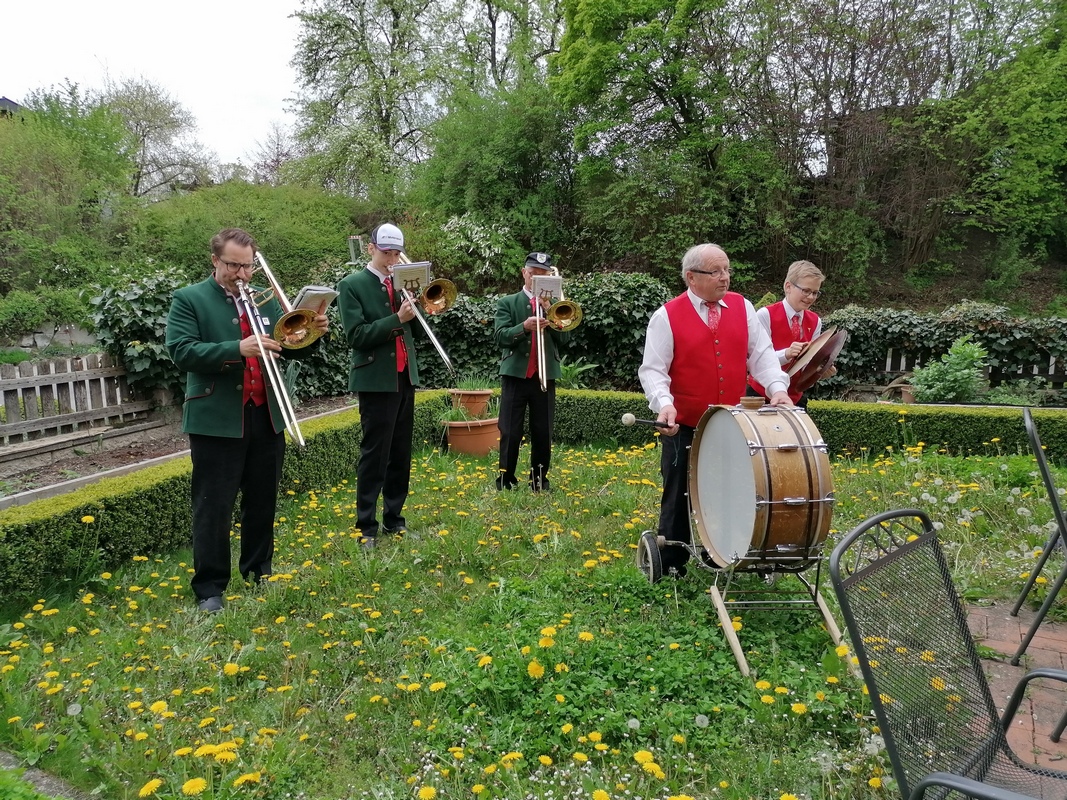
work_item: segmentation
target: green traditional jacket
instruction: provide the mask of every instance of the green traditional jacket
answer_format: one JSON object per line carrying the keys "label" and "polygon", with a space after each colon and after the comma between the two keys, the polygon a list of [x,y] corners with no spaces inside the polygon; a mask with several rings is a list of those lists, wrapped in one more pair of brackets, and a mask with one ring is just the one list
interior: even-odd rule
{"label": "green traditional jacket", "polygon": [[[521,290],[517,293],[499,298],[496,307],[494,340],[502,350],[499,374],[522,378],[526,376],[534,334],[523,329],[523,322],[532,315],[531,299]],[[570,336],[569,332],[560,331],[550,326],[545,328],[545,360],[547,372],[546,379],[560,379],[561,373],[558,346],[566,343]]]}
{"label": "green traditional jacket", "polygon": [[411,323],[401,323],[397,312],[392,311],[387,290],[375,273],[367,267],[345,277],[338,285],[338,305],[347,341],[352,350],[349,381],[349,391],[369,391],[398,392],[398,372],[396,363],[397,339],[402,336],[407,348],[409,374],[412,385],[420,384]]}
{"label": "green traditional jacket", "polygon": [[[166,348],[174,363],[185,373],[185,401],[183,407],[183,432],[231,438],[242,438],[244,417],[243,406],[245,362],[239,351],[242,337],[239,312],[235,301],[211,276],[204,280],[175,292],[167,319]],[[267,384],[267,396],[274,432],[284,430],[284,422],[274,393]],[[272,298],[259,309],[267,325],[271,327],[281,318],[283,312],[277,301]],[[284,358],[303,358],[318,346],[317,342],[309,347],[282,351]]]}

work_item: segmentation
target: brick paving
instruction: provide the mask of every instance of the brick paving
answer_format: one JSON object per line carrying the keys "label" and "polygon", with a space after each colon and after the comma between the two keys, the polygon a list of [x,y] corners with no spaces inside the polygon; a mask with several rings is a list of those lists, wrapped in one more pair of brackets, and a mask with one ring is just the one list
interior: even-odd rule
{"label": "brick paving", "polygon": [[[1033,611],[1023,608],[1017,617],[1009,616],[1010,604],[1000,604],[986,607],[968,606],[969,627],[978,643],[1003,654],[1003,658],[983,659],[994,700],[1002,710],[1018,681],[1026,672],[1039,667],[1067,668],[1067,624],[1045,620],[1038,629],[1018,667],[1012,666],[1010,662],[1035,616]],[[1067,771],[1067,732],[1058,744],[1051,741],[1049,735],[1067,707],[1067,684],[1040,678],[1032,683],[1008,733],[1008,739],[1020,758],[1031,758],[1035,764]]]}

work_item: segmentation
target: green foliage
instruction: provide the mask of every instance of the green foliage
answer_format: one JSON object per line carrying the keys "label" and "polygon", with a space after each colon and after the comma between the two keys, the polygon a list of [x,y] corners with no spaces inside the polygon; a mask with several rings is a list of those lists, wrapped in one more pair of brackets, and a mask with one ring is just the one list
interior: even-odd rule
{"label": "green foliage", "polygon": [[593,275],[582,275],[565,282],[567,297],[577,302],[583,309],[583,320],[572,333],[564,351],[568,358],[585,357],[599,364],[598,369],[587,372],[589,384],[627,389],[637,386],[637,372],[641,363],[648,322],[654,311],[671,297],[670,290],[648,274],[604,273]]}
{"label": "green foliage", "polygon": [[82,96],[76,86],[69,85],[30,99],[33,109],[15,118],[0,118],[0,291],[6,292],[13,287],[36,289],[41,285],[77,287],[92,281],[96,269],[112,254],[125,218],[124,187],[132,166],[127,156],[125,131],[118,116]]}
{"label": "green foliage", "polygon": [[983,371],[986,365],[987,350],[972,341],[972,335],[968,334],[955,340],[947,353],[938,360],[932,360],[923,367],[915,369],[910,379],[916,399],[920,402],[949,402],[960,403],[975,402],[983,387]]}
{"label": "green foliage", "polygon": [[[993,442],[1003,453],[1029,452],[1029,445],[1019,409],[999,408],[853,403],[834,401],[810,401],[807,410],[832,452],[878,453],[888,448],[900,449],[923,441],[927,449],[962,455],[988,452]],[[1033,414],[1049,457],[1058,460],[1067,459],[1067,410],[1037,409]]]}
{"label": "green foliage", "polygon": [[16,343],[22,337],[30,334],[37,330],[46,319],[46,312],[38,297],[30,292],[19,290],[13,290],[0,300],[0,338],[9,343]]}
{"label": "green foliage", "polygon": [[125,253],[133,264],[143,263],[145,254],[150,254],[159,262],[179,268],[187,283],[202,279],[210,270],[210,238],[225,227],[244,227],[254,238],[290,300],[326,264],[337,264],[347,260],[346,239],[357,206],[351,199],[317,190],[289,186],[277,187],[230,182],[151,204],[139,216],[136,229],[131,231]]}
{"label": "green foliage", "polygon": [[95,332],[101,346],[126,367],[130,385],[148,389],[164,387],[181,397],[183,375],[174,364],[165,348],[166,321],[174,291],[187,284],[185,278],[179,270],[172,268],[158,268],[131,282],[116,273],[111,284],[93,286],[94,295],[90,301]]}
{"label": "green foliage", "polygon": [[600,364],[585,363],[585,356],[580,356],[573,361],[565,357],[560,360],[561,376],[557,383],[559,387],[567,389],[582,389],[587,388],[583,373],[599,368]]}
{"label": "green foliage", "polygon": [[1032,380],[1023,379],[1003,383],[986,391],[982,399],[984,403],[995,405],[1033,406],[1039,406],[1043,404],[1049,395],[1048,382],[1042,378],[1036,378]]}
{"label": "green foliage", "polygon": [[0,769],[0,796],[7,800],[50,800],[46,796],[36,791],[32,786],[21,779],[22,770],[16,770]]}
{"label": "green foliage", "polygon": [[499,378],[495,372],[480,370],[475,370],[462,373],[453,383],[453,388],[473,391],[493,389],[499,384]]}
{"label": "green foliage", "polygon": [[31,359],[32,357],[29,353],[21,350],[0,350],[0,364],[18,364]]}

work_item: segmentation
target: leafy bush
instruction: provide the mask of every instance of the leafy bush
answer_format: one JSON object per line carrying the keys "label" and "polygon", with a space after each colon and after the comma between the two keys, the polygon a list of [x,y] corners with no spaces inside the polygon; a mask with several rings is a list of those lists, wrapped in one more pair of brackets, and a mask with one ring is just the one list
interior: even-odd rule
{"label": "leafy bush", "polygon": [[1040,377],[1030,380],[1026,379],[1002,383],[998,386],[989,389],[982,398],[984,402],[992,405],[1041,406],[1049,396],[1048,382]]}
{"label": "leafy bush", "polygon": [[93,286],[94,296],[90,300],[93,310],[91,315],[96,335],[104,349],[126,366],[130,385],[143,389],[168,388],[178,397],[183,394],[182,375],[165,349],[166,321],[173,293],[187,283],[184,275],[174,268],[160,268],[155,271],[131,282],[116,274],[110,286]]}
{"label": "leafy bush", "polygon": [[0,364],[19,364],[32,358],[30,354],[21,350],[4,350],[0,352]]}
{"label": "leafy bush", "polygon": [[600,364],[586,363],[583,355],[572,361],[565,357],[560,360],[561,376],[557,383],[560,388],[573,389],[586,389],[586,383],[582,375],[586,372],[599,368]]}
{"label": "leafy bush", "polygon": [[21,290],[13,290],[0,300],[0,339],[13,343],[22,337],[33,333],[46,321],[45,309],[40,300],[36,295],[30,292]]}
{"label": "leafy bush", "polygon": [[22,770],[12,770],[0,769],[0,796],[7,800],[49,800],[46,796],[37,792],[34,788],[19,777],[23,773]]}
{"label": "leafy bush", "polygon": [[968,334],[957,339],[946,354],[938,360],[931,360],[926,366],[916,369],[910,379],[916,399],[920,402],[944,402],[967,403],[976,401],[982,389],[984,380],[983,373],[986,364],[987,350],[972,341],[972,336]]}

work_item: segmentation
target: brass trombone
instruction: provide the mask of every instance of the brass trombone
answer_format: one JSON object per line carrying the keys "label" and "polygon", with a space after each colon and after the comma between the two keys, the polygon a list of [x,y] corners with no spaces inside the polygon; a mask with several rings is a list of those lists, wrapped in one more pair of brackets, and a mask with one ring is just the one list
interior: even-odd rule
{"label": "brass trombone", "polygon": [[[266,349],[259,337],[268,334],[268,321],[260,314],[260,306],[269,300],[269,296],[259,299],[266,292],[256,292],[243,280],[237,279],[236,283],[238,294],[237,302],[247,316],[251,329],[256,337],[261,361],[271,389],[278,403],[286,429],[292,439],[302,448],[305,444],[280,368],[274,355]],[[269,271],[265,274],[274,291],[283,297],[260,254],[256,253],[255,258]],[[272,338],[276,338],[282,324],[291,314],[287,313],[275,326]],[[315,333],[312,342],[321,335],[321,331],[311,326]],[[293,347],[302,347],[311,342],[289,346]],[[284,309],[287,304],[280,299],[279,303]]]}
{"label": "brass trombone", "polygon": [[[536,330],[537,364],[540,384],[542,391],[547,391],[547,365],[544,344],[544,330],[539,321],[546,318],[557,330],[570,331],[577,327],[584,316],[580,305],[574,301],[565,299],[562,286],[562,278],[557,268],[552,265],[549,275],[534,277],[533,282],[535,295],[539,299],[534,313],[538,321]],[[544,310],[541,301],[542,297],[550,298],[555,296],[554,289],[558,289],[559,299]]]}
{"label": "brass trombone", "polygon": [[[443,312],[453,305],[459,293],[454,283],[446,279],[437,279],[432,281],[425,287],[420,287],[421,291],[417,301],[404,285],[399,287],[402,297],[410,302],[415,316],[419,321],[432,344],[451,374],[455,372],[454,366],[423,315],[434,315]],[[404,253],[399,253],[399,262],[408,266],[413,263]]]}
{"label": "brass trombone", "polygon": [[256,291],[248,287],[249,299],[258,307],[269,301],[272,297],[277,300],[283,311],[283,315],[274,325],[272,337],[287,349],[298,349],[309,346],[322,336],[323,331],[314,325],[314,320],[317,314],[315,310],[304,308],[293,308],[261,252],[256,252],[254,258],[255,266],[252,273],[261,272],[271,288],[261,291]]}

